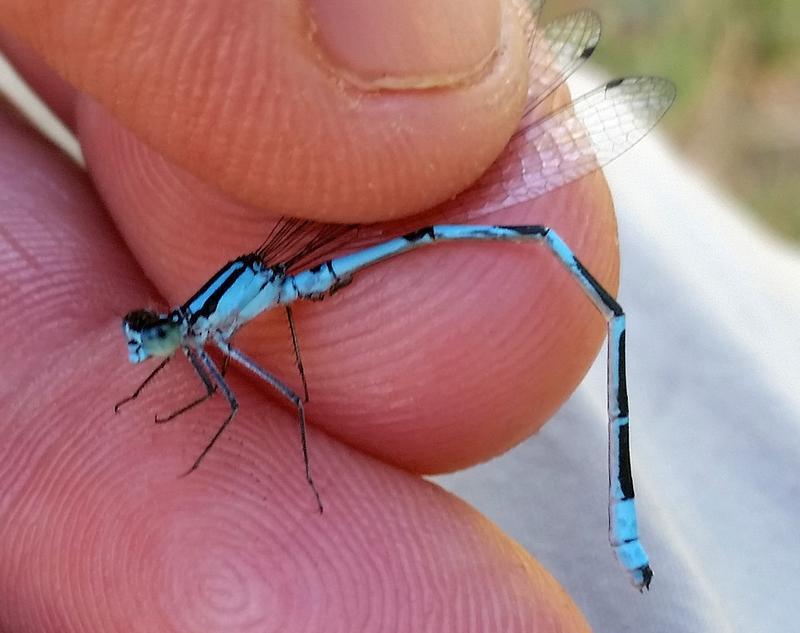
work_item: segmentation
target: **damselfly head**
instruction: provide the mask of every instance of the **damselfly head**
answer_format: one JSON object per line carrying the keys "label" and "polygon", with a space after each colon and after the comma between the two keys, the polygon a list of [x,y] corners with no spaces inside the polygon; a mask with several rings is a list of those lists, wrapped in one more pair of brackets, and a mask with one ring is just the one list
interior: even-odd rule
{"label": "damselfly head", "polygon": [[122,327],[127,343],[130,362],[135,364],[143,361],[153,356],[161,357],[170,356],[180,345],[182,337],[181,332],[180,320],[174,313],[166,314],[158,314],[148,310],[138,310],[128,313],[123,320]]}

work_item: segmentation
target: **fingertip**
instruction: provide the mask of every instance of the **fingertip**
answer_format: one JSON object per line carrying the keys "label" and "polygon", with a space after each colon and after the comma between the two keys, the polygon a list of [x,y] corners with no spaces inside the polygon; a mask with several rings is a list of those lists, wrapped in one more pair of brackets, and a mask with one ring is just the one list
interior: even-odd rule
{"label": "fingertip", "polygon": [[[315,431],[310,436],[316,477],[327,508],[321,517],[303,475],[294,416],[242,384],[238,386],[242,412],[198,470],[187,477],[176,477],[214,431],[222,407],[211,405],[201,414],[188,414],[174,425],[153,427],[141,409],[170,406],[191,395],[191,371],[185,366],[171,373],[172,387],[149,394],[122,422],[104,423],[103,393],[92,384],[101,376],[123,389],[129,384],[104,341],[92,351],[92,377],[67,389],[59,386],[25,412],[32,420],[18,420],[14,454],[8,460],[20,477],[7,499],[14,512],[0,547],[6,564],[0,570],[0,583],[9,604],[0,621],[22,621],[46,631],[54,619],[64,628],[108,630],[121,619],[129,626],[165,631],[262,629],[277,626],[284,631],[351,630],[354,622],[371,622],[370,629],[426,630],[435,621],[437,631],[468,631],[479,625],[506,631],[586,631],[585,621],[564,592],[537,562],[470,507],[433,485],[352,451]],[[33,451],[38,459],[21,459]]]}
{"label": "fingertip", "polygon": [[89,94],[136,135],[178,165],[240,201],[283,214],[330,221],[377,221],[419,211],[452,196],[473,181],[499,153],[516,126],[525,96],[527,66],[522,32],[510,3],[493,0],[472,0],[466,9],[453,1],[409,7],[396,1],[378,11],[368,3],[352,0],[308,5],[298,0],[285,4],[244,3],[237,11],[210,5],[191,13],[179,2],[145,2],[129,13],[117,2],[71,14],[69,21],[54,19],[60,11],[44,12],[38,3],[21,4],[8,13],[6,25],[27,42],[78,89]]}

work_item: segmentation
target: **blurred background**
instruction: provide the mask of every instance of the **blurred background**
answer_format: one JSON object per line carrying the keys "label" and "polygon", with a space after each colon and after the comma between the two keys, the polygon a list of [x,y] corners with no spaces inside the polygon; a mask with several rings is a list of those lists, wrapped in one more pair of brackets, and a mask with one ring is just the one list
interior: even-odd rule
{"label": "blurred background", "polygon": [[604,29],[603,38],[591,61],[612,74],[653,74],[668,77],[678,85],[678,99],[659,129],[668,133],[677,149],[723,189],[732,192],[778,236],[796,244],[800,243],[800,45],[800,2],[796,0],[702,0],[547,0],[544,10],[545,22],[562,13],[588,7],[600,13]]}

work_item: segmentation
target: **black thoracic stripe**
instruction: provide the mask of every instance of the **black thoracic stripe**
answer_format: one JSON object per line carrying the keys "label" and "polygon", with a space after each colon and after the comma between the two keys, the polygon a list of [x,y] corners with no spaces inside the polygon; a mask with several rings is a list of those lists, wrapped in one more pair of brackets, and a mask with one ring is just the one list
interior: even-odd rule
{"label": "black thoracic stripe", "polygon": [[229,270],[231,266],[238,263],[241,267],[231,272],[228,276],[212,294],[208,297],[199,310],[191,314],[189,323],[193,324],[200,318],[208,318],[217,308],[219,302],[222,297],[238,279],[243,273],[249,269],[248,263],[240,259],[230,262],[213,276],[209,280],[183,307],[188,310],[188,306],[192,304],[196,299],[206,293],[211,286],[215,284],[218,278]]}
{"label": "black thoracic stripe", "polygon": [[573,257],[574,262],[579,270],[595,291],[606,306],[612,311],[615,316],[622,316],[624,313],[621,307],[614,299],[591,274],[578,259]]}
{"label": "black thoracic stripe", "polygon": [[406,240],[410,242],[415,242],[420,240],[427,236],[434,240],[436,239],[435,231],[433,226],[427,226],[408,233],[402,236]]}
{"label": "black thoracic stripe", "polygon": [[629,453],[629,427],[627,423],[618,428],[618,439],[620,456],[619,465],[619,483],[623,495],[623,499],[630,499],[634,498],[634,490]]}
{"label": "black thoracic stripe", "polygon": [[606,89],[610,89],[619,86],[622,82],[623,84],[624,79],[620,78],[609,81],[609,82],[606,83],[605,87]]}
{"label": "black thoracic stripe", "polygon": [[619,339],[618,378],[619,382],[617,395],[619,414],[622,417],[628,417],[629,413],[629,408],[626,379],[625,343],[626,337],[625,329],[620,334]]}

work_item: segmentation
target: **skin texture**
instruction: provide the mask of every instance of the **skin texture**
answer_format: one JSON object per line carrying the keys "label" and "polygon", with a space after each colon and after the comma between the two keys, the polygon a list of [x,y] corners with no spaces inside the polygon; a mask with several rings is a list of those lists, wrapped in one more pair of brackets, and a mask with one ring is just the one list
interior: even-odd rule
{"label": "skin texture", "polygon": [[[230,380],[241,402],[241,412],[199,471],[180,479],[226,413],[221,398],[167,425],[151,425],[153,413],[168,413],[202,391],[186,362],[173,362],[146,394],[115,417],[111,406],[137,386],[150,368],[128,366],[118,320],[129,309],[179,304],[226,261],[258,244],[280,212],[329,220],[379,221],[422,210],[462,189],[492,161],[516,125],[525,91],[521,36],[510,3],[473,0],[469,12],[443,5],[415,23],[416,3],[395,3],[389,25],[355,0],[337,2],[338,12],[302,2],[244,3],[236,17],[182,9],[177,2],[125,13],[122,3],[85,1],[77,7],[55,2],[13,2],[3,11],[1,44],[30,82],[81,139],[89,174],[72,166],[7,107],[0,112],[2,213],[0,259],[3,372],[0,391],[0,631],[586,631],[588,626],[546,570],[475,511],[413,473],[448,471],[490,458],[536,431],[575,387],[598,350],[605,325],[566,274],[538,247],[482,244],[439,246],[381,264],[334,297],[294,309],[312,398],[308,408],[312,465],[327,510],[320,518],[304,480],[294,414],[266,388],[232,369]],[[491,222],[550,223],[608,288],[615,291],[618,268],[614,218],[603,179],[594,175],[537,201],[492,216]],[[299,389],[283,315],[269,314],[243,331],[236,344]]]}

